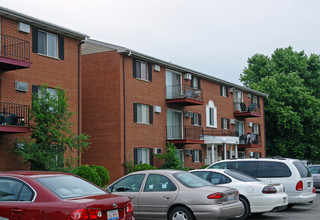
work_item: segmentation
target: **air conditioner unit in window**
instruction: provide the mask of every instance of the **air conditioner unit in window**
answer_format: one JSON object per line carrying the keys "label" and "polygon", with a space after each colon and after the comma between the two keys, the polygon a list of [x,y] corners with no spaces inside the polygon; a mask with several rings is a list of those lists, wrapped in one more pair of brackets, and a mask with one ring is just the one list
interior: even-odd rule
{"label": "air conditioner unit in window", "polygon": [[230,123],[233,124],[237,124],[237,120],[235,119],[230,119]]}
{"label": "air conditioner unit in window", "polygon": [[155,148],[154,151],[155,154],[162,154],[162,148]]}
{"label": "air conditioner unit in window", "polygon": [[192,76],[191,73],[184,73],[184,79],[187,80],[191,80]]}
{"label": "air conditioner unit in window", "polygon": [[28,85],[30,84],[23,82],[15,81],[15,90],[17,91],[28,92]]}
{"label": "air conditioner unit in window", "polygon": [[185,149],[185,154],[186,156],[191,155],[192,155],[192,152],[194,152],[190,149]]}
{"label": "air conditioner unit in window", "polygon": [[233,93],[235,90],[234,86],[233,88],[232,86],[229,91],[231,92],[229,93]]}
{"label": "air conditioner unit in window", "polygon": [[185,111],[185,116],[186,118],[191,117],[192,117],[193,113],[190,111]]}

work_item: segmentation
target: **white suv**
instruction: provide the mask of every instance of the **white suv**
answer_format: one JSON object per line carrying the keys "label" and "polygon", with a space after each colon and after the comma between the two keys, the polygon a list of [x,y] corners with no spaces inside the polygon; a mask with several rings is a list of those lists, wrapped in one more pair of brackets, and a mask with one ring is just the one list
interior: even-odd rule
{"label": "white suv", "polygon": [[300,160],[296,159],[292,159],[284,158],[276,157],[278,158],[252,158],[236,159],[224,160],[214,163],[205,169],[231,169],[239,171],[247,174],[257,178],[262,181],[268,183],[280,183],[284,185],[285,191],[288,195],[288,207],[292,207],[294,204],[301,203],[305,203],[312,202],[316,198],[316,194],[315,190],[313,186],[313,180],[311,174],[307,168],[302,164]]}

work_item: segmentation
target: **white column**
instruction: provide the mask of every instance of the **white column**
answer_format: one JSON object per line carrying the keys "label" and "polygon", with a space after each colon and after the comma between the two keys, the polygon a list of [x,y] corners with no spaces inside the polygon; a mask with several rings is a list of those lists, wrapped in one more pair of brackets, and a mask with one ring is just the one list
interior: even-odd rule
{"label": "white column", "polygon": [[235,158],[238,158],[238,146],[239,145],[235,144]]}
{"label": "white column", "polygon": [[215,146],[213,143],[211,146],[211,163],[215,163],[216,159],[215,161]]}
{"label": "white column", "polygon": [[232,159],[232,145],[229,145],[229,158]]}
{"label": "white column", "polygon": [[226,143],[223,143],[224,155],[224,160],[228,159],[227,158],[226,145]]}

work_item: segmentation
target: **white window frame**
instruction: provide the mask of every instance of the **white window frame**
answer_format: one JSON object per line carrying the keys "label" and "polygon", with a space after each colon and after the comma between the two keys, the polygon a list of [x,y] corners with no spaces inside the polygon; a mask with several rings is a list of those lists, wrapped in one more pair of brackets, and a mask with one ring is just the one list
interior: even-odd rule
{"label": "white window frame", "polygon": [[222,118],[223,122],[223,128],[221,129],[224,129],[228,130],[228,119],[224,118]]}
{"label": "white window frame", "polygon": [[193,154],[194,152],[194,162],[200,162],[200,151],[198,150],[194,150]]}
{"label": "white window frame", "polygon": [[137,102],[137,123],[149,124],[150,122],[149,113],[150,115],[150,106],[148,105],[142,104],[138,104]]}
{"label": "white window frame", "polygon": [[223,97],[227,97],[227,93],[226,89],[227,87],[223,85],[222,86],[222,95]]}
{"label": "white window frame", "polygon": [[253,132],[254,134],[258,134],[259,136],[259,124],[253,124]]}
{"label": "white window frame", "polygon": [[[148,63],[140,60],[136,60],[136,78],[139,79],[147,81],[149,81],[149,72]],[[140,76],[138,76],[138,75],[138,70],[139,68]],[[145,66],[145,71],[143,71],[143,66]]]}
{"label": "white window frame", "polygon": [[193,125],[200,126],[199,119],[199,114],[197,113],[193,113],[192,115],[193,121]]}
{"label": "white window frame", "polygon": [[[39,33],[45,34],[45,51],[44,53],[40,52],[38,53],[44,55],[56,58],[58,58],[58,36],[54,34],[49,33],[41,30],[39,30]],[[53,54],[49,54],[50,47],[53,42],[54,42],[55,45],[53,45],[54,47]],[[50,41],[49,38],[49,37],[53,37],[55,38],[54,41]],[[39,41],[38,39],[38,47],[39,45],[40,39]],[[39,36],[38,34],[38,38],[40,38]]]}
{"label": "white window frame", "polygon": [[[211,99],[206,106],[206,126],[212,128],[217,128],[217,107],[215,106],[213,101]],[[210,120],[210,114],[213,121],[214,122],[210,121]]]}
{"label": "white window frame", "polygon": [[198,77],[193,77],[193,85],[192,85],[194,89],[199,89],[198,86],[198,79],[199,81]]}
{"label": "white window frame", "polygon": [[257,109],[258,107],[258,96],[254,95],[252,95],[252,104],[254,104]]}
{"label": "white window frame", "polygon": [[151,149],[147,148],[137,148],[137,164],[143,164],[145,163],[150,164],[149,151]]}

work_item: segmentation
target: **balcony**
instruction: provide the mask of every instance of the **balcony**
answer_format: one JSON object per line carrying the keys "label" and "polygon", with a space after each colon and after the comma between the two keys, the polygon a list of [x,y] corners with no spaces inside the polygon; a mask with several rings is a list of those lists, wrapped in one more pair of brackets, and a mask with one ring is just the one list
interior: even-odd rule
{"label": "balcony", "polygon": [[174,86],[167,86],[166,89],[166,103],[182,105],[182,106],[201,105],[203,105],[203,94],[202,89],[196,89],[186,85],[178,85]]}
{"label": "balcony", "polygon": [[171,142],[172,143],[193,144],[202,144],[204,143],[203,136],[203,129],[202,127],[192,126],[167,126],[167,141]]}
{"label": "balcony", "polygon": [[30,131],[29,126],[29,121],[28,117],[29,113],[29,106],[27,105],[23,105],[11,103],[8,103],[0,102],[0,134],[3,133],[25,133]]}
{"label": "balcony", "polygon": [[261,117],[261,115],[260,106],[257,104],[253,104],[249,102],[248,103],[240,102],[234,102],[234,116],[238,118],[242,118],[257,117]]}
{"label": "balcony", "polygon": [[231,145],[234,145],[239,143],[239,138],[237,134],[237,132],[235,132],[229,129],[224,129],[220,130],[216,129],[208,129],[203,131],[205,143],[210,144],[220,144],[220,145],[224,143]]}
{"label": "balcony", "polygon": [[29,68],[31,67],[30,56],[30,45],[29,41],[24,40],[12,37],[7,35],[1,34],[0,51],[0,71],[8,71],[20,69]]}
{"label": "balcony", "polygon": [[245,135],[240,135],[239,140],[239,145],[237,145],[241,148],[253,148],[260,147],[262,146],[261,141],[261,139],[258,134],[247,133],[249,134]]}

